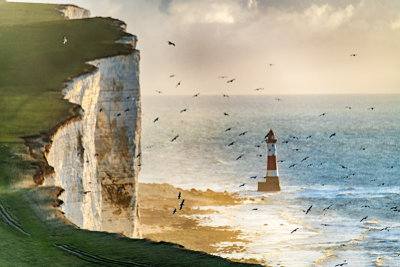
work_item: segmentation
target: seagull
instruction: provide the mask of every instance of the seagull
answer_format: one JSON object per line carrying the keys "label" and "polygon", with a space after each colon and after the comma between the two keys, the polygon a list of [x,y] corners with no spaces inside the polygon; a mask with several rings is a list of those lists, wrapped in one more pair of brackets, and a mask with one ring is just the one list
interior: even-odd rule
{"label": "seagull", "polygon": [[197,97],[201,94],[200,93],[196,93],[198,94],[193,95],[193,97]]}
{"label": "seagull", "polygon": [[229,142],[228,146],[231,146],[235,144],[235,141],[234,141],[230,143]]}
{"label": "seagull", "polygon": [[312,205],[307,209],[306,214],[307,214],[311,211],[312,207]]}
{"label": "seagull", "polygon": [[182,199],[182,202],[178,205],[180,206],[180,210],[183,208],[185,199]]}
{"label": "seagull", "polygon": [[174,215],[177,211],[176,207],[173,211],[173,213]]}
{"label": "seagull", "polygon": [[155,92],[158,92],[156,93],[161,94],[163,92],[159,90],[155,90]]}
{"label": "seagull", "polygon": [[176,46],[175,43],[174,43],[170,41],[168,41],[168,45],[174,46],[175,47]]}
{"label": "seagull", "polygon": [[240,132],[239,136],[243,136],[248,132],[246,131],[241,133]]}
{"label": "seagull", "polygon": [[256,176],[251,176],[250,179],[256,179],[258,177]]}
{"label": "seagull", "polygon": [[225,132],[232,130],[231,129],[231,127],[230,127],[226,129]]}
{"label": "seagull", "polygon": [[301,162],[302,162],[308,159],[310,157],[308,156],[304,158],[303,158]]}
{"label": "seagull", "polygon": [[124,110],[126,111],[124,112],[127,112],[131,109],[128,108]]}
{"label": "seagull", "polygon": [[324,211],[330,209],[331,206],[332,208],[333,204],[332,204],[327,207],[322,210]]}
{"label": "seagull", "polygon": [[361,222],[367,219],[369,217],[367,216],[366,216],[359,221]]}
{"label": "seagull", "polygon": [[322,117],[320,116],[324,116],[328,113],[323,113],[318,116]]}
{"label": "seagull", "polygon": [[331,138],[333,137],[336,136],[336,133],[333,133],[328,137]]}
{"label": "seagull", "polygon": [[90,191],[85,191],[83,192],[86,196],[86,194],[92,192]]}
{"label": "seagull", "polygon": [[229,114],[225,112],[224,113],[225,116],[229,116]]}
{"label": "seagull", "polygon": [[187,108],[185,108],[181,110],[180,113],[186,112],[187,110]]}
{"label": "seagull", "polygon": [[223,97],[229,98],[229,95],[225,94],[222,94]]}
{"label": "seagull", "polygon": [[288,167],[291,168],[292,168],[296,166],[298,164],[293,164]]}
{"label": "seagull", "polygon": [[374,110],[375,108],[376,107],[372,107],[368,108],[368,110]]}
{"label": "seagull", "polygon": [[234,78],[232,79],[227,81],[227,83],[232,83],[237,79]]}
{"label": "seagull", "polygon": [[171,74],[170,76],[169,74],[169,78],[171,78],[175,77],[175,74]]}
{"label": "seagull", "polygon": [[245,183],[244,183],[240,185],[239,188],[245,186]]}
{"label": "seagull", "polygon": [[63,36],[63,41],[62,41],[64,45],[69,41],[67,39],[66,36]]}
{"label": "seagull", "polygon": [[101,108],[100,107],[99,112],[102,112],[103,109]]}
{"label": "seagull", "polygon": [[181,197],[181,192],[179,192],[178,195],[177,199],[179,200]]}
{"label": "seagull", "polygon": [[349,55],[352,57],[354,57],[358,55],[354,53]]}
{"label": "seagull", "polygon": [[350,106],[346,106],[345,108],[350,110],[351,109],[353,108]]}
{"label": "seagull", "polygon": [[347,169],[347,167],[343,165],[339,165],[343,168],[341,169]]}
{"label": "seagull", "polygon": [[292,231],[291,230],[291,234],[292,234],[298,230],[300,228],[297,228]]}
{"label": "seagull", "polygon": [[172,142],[174,142],[179,136],[180,135],[176,135],[171,141]]}
{"label": "seagull", "polygon": [[258,154],[255,156],[262,157],[264,156],[262,154]]}
{"label": "seagull", "polygon": [[258,208],[254,208],[251,210],[255,211],[259,209]]}
{"label": "seagull", "polygon": [[255,91],[259,91],[264,90],[264,88],[256,88]]}
{"label": "seagull", "polygon": [[121,116],[121,113],[119,113],[116,115],[117,117]]}
{"label": "seagull", "polygon": [[311,139],[312,137],[312,135],[310,135],[305,138],[307,139]]}
{"label": "seagull", "polygon": [[135,157],[137,158],[141,157],[141,152]]}
{"label": "seagull", "polygon": [[176,88],[181,85],[181,81],[179,81],[176,86]]}
{"label": "seagull", "polygon": [[245,154],[242,154],[235,159],[237,160],[241,159],[244,155]]}
{"label": "seagull", "polygon": [[159,117],[156,117],[153,121],[153,123],[157,122],[159,119]]}
{"label": "seagull", "polygon": [[348,264],[345,260],[344,262],[340,264],[336,264],[335,267],[343,266]]}
{"label": "seagull", "polygon": [[275,100],[279,102],[279,101],[283,101],[279,98],[275,98]]}

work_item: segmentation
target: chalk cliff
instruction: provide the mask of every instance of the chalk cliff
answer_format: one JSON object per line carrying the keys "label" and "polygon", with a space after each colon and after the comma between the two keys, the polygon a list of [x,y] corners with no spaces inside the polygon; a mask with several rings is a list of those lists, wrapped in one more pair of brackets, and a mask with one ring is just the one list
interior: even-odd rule
{"label": "chalk cliff", "polygon": [[59,10],[65,18],[70,19],[79,19],[86,18],[90,17],[90,11],[86,9],[73,5],[60,5],[59,8]]}
{"label": "chalk cliff", "polygon": [[[120,233],[129,237],[139,237],[139,219],[137,194],[140,163],[141,105],[139,79],[139,66],[140,54],[136,47],[136,36],[127,36],[118,42],[131,44],[133,49],[131,54],[99,59],[87,63],[95,67],[92,72],[73,79],[62,91],[64,98],[73,103],[78,105],[76,109],[77,116],[61,124],[51,134],[25,138],[26,142],[32,155],[40,161],[41,172],[35,176],[35,183],[62,188],[59,197],[59,207],[68,219],[77,226],[84,229]],[[127,25],[121,24],[121,30],[125,30]],[[77,14],[76,10],[70,13]]]}

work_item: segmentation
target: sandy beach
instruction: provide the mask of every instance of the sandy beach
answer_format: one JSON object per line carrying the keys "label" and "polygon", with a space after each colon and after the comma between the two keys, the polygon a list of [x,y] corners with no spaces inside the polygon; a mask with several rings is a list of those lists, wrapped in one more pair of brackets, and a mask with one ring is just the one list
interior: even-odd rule
{"label": "sandy beach", "polygon": [[[179,244],[188,249],[211,253],[221,252],[221,248],[218,248],[218,243],[223,242],[234,242],[238,241],[246,243],[247,241],[240,237],[241,231],[231,229],[229,226],[223,227],[213,227],[200,225],[199,220],[195,215],[204,215],[219,212],[212,209],[202,209],[202,207],[239,205],[244,199],[240,198],[238,194],[230,194],[226,192],[215,192],[211,190],[201,191],[193,189],[189,190],[174,187],[168,184],[151,184],[141,183],[139,192],[140,204],[140,211],[141,231],[143,238],[147,238],[156,241],[165,241]],[[224,248],[225,252],[240,252],[245,249],[240,246],[233,246],[228,248]],[[179,205],[180,201],[177,198],[179,191],[185,200],[183,209],[179,211]],[[247,258],[246,262],[256,262]],[[173,215],[174,208],[177,208],[177,212]]]}

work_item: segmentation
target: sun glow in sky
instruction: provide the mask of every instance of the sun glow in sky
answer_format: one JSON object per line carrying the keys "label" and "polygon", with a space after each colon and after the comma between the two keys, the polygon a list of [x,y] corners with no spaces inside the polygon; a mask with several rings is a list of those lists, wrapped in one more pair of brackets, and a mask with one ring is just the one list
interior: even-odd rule
{"label": "sun glow in sky", "polygon": [[[154,90],[159,90],[166,94],[221,94],[222,92],[230,94],[325,94],[400,93],[400,1],[384,0],[380,1],[368,0],[353,1],[345,0],[186,0],[79,0],[27,1],[23,2],[71,3],[89,9],[94,16],[111,16],[125,21],[128,25],[128,31],[138,36],[138,47],[141,51],[141,85],[143,94],[157,94]],[[217,77],[222,75],[237,79],[229,84],[224,80]],[[176,42],[176,47],[168,46],[167,41]],[[253,89],[263,87],[263,92]],[[182,81],[180,86],[176,87],[178,81]],[[168,78],[172,74],[176,75],[172,78]],[[356,54],[355,58],[349,55]]]}

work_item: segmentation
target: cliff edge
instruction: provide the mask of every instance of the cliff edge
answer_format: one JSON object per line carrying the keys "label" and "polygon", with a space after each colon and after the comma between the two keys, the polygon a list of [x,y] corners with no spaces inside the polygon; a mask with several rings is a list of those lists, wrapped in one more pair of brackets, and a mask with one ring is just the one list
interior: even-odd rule
{"label": "cliff edge", "polygon": [[[40,161],[41,172],[34,178],[37,184],[59,188],[59,208],[72,223],[81,228],[90,230],[120,233],[129,237],[140,237],[139,230],[139,220],[137,194],[140,165],[141,105],[140,99],[139,68],[140,53],[136,48],[136,36],[128,35],[118,42],[131,45],[132,53],[125,55],[119,55],[87,62],[94,67],[92,71],[75,78],[65,86],[62,92],[65,99],[77,105],[75,109],[75,116],[56,127],[50,135],[44,135],[26,138],[26,142],[32,155]],[[65,17],[75,19],[89,17],[89,11],[73,6],[64,6],[59,10],[65,13]],[[126,25],[120,21],[121,31],[125,31]]]}

